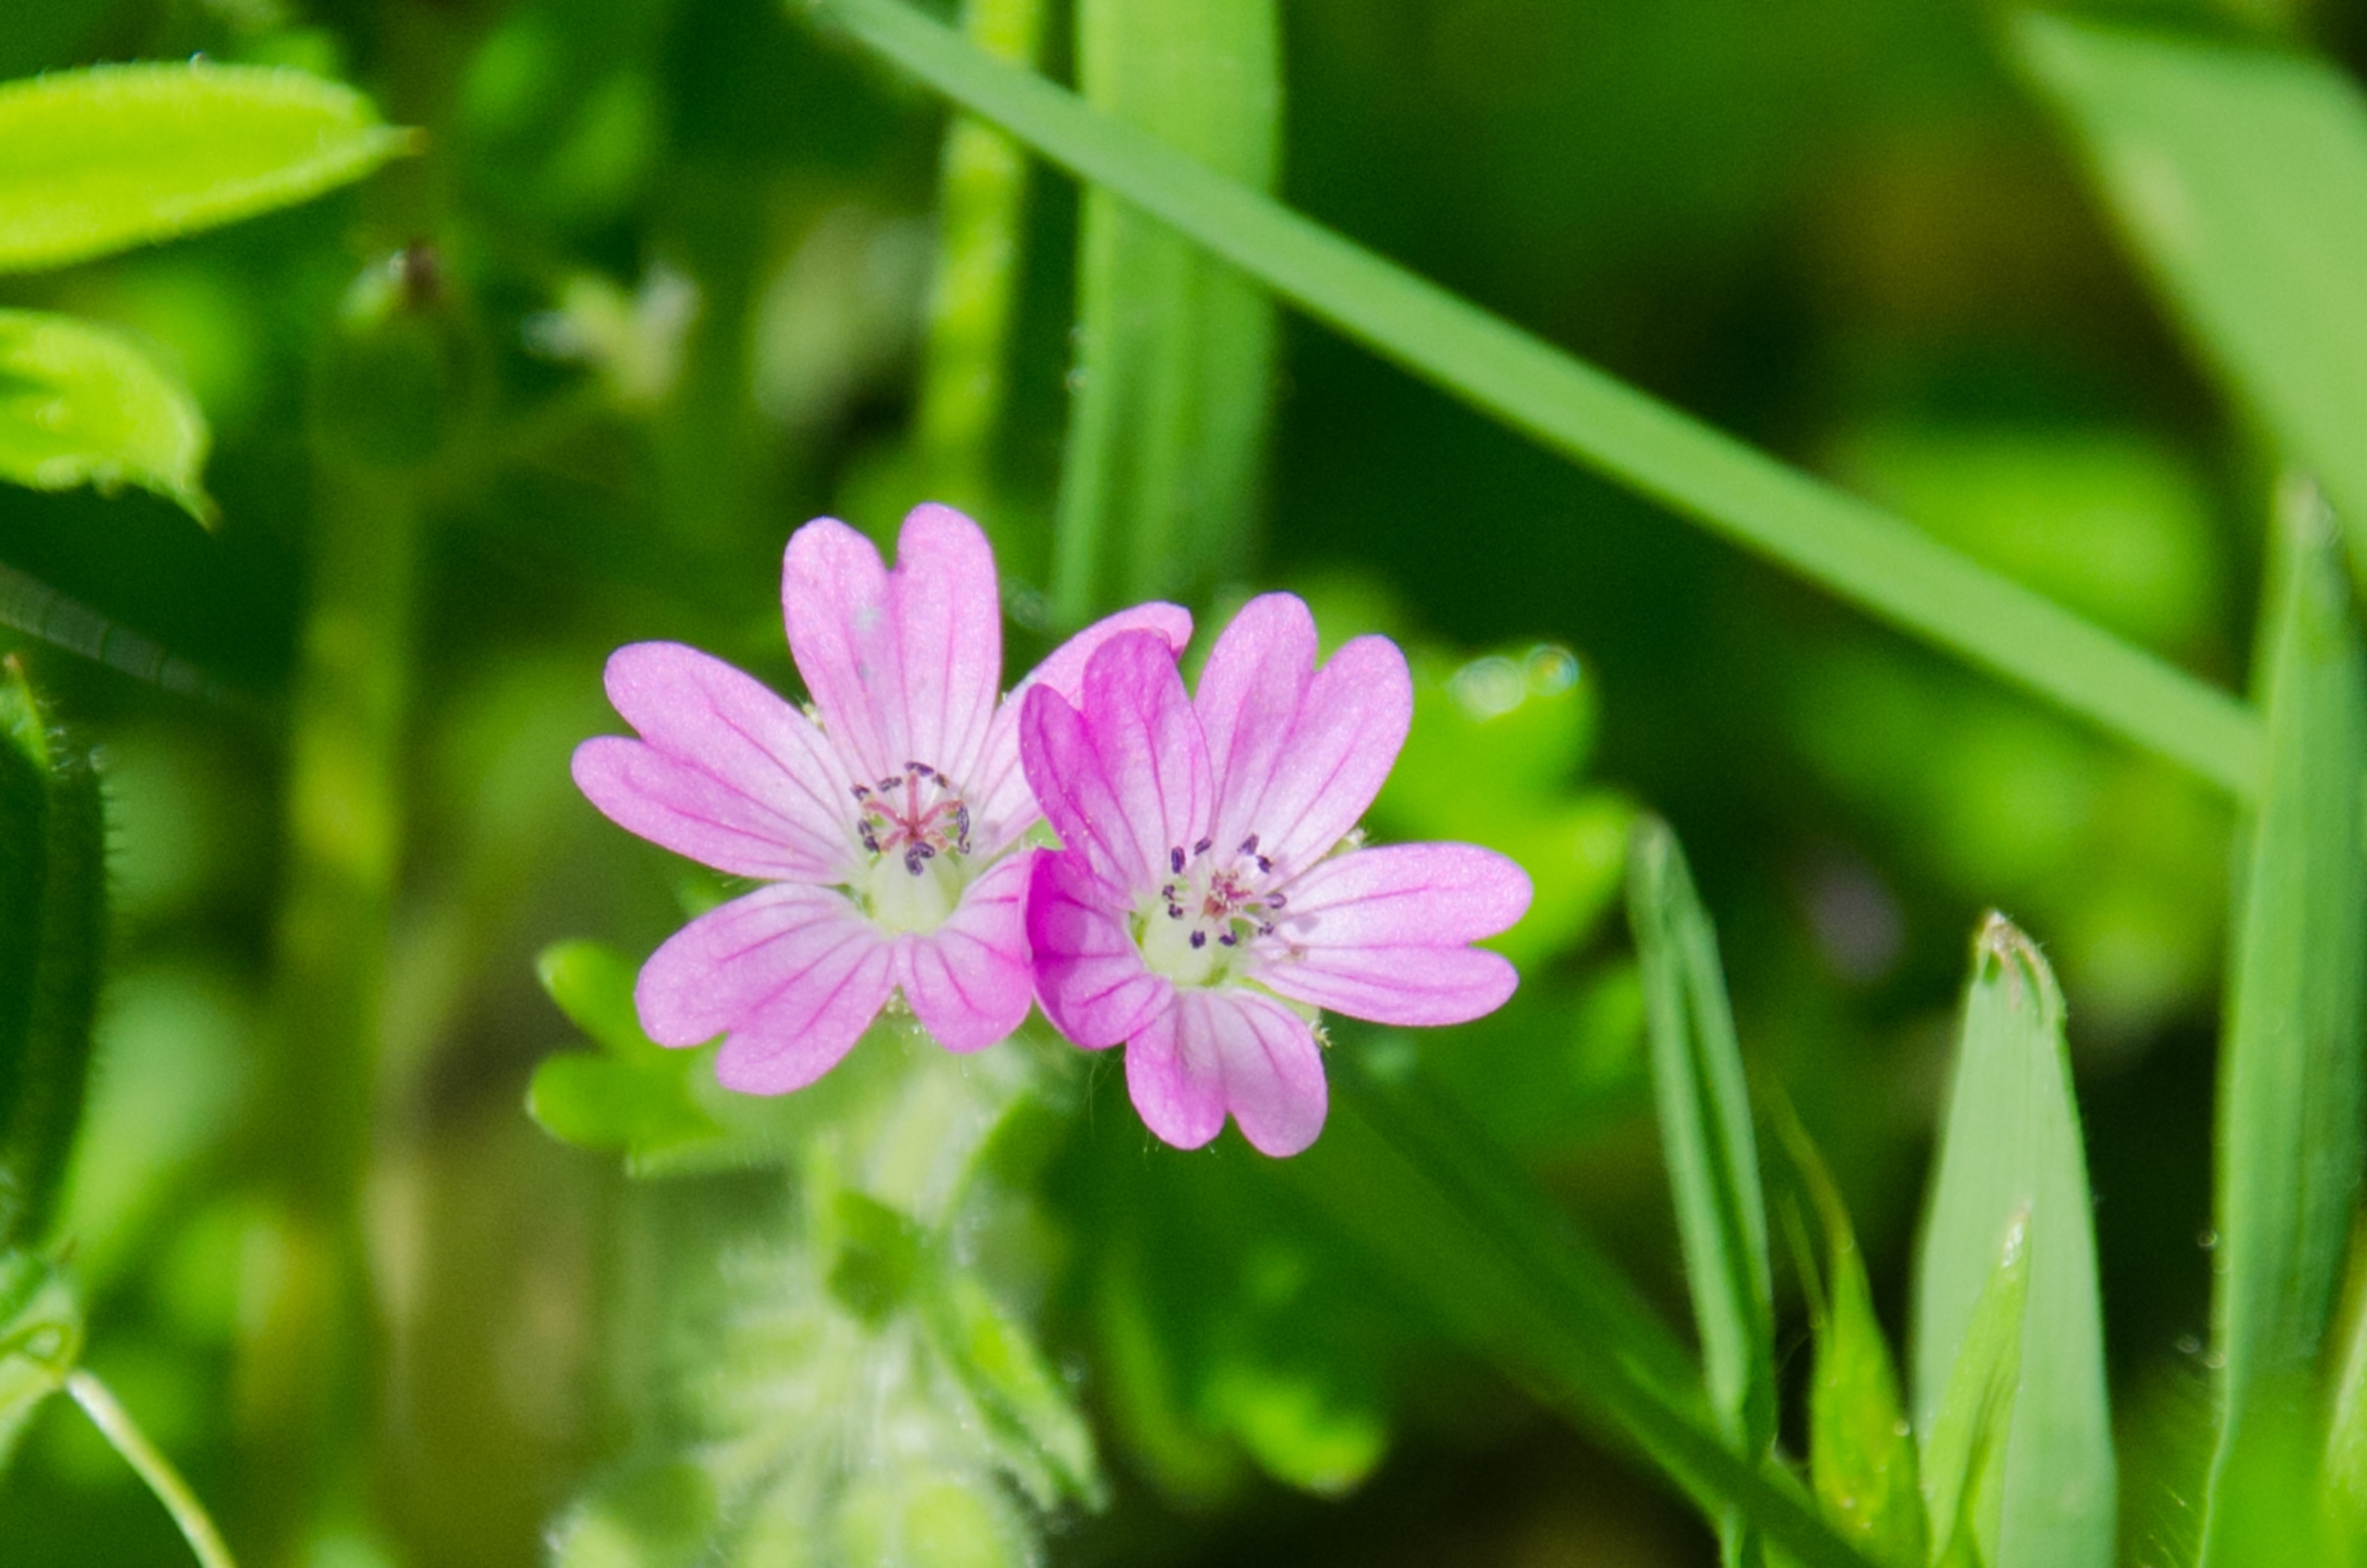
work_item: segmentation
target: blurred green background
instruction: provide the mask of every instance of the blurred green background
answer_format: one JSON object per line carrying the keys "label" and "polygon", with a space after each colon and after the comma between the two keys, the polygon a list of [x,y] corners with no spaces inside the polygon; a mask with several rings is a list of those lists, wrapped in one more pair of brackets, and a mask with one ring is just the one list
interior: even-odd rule
{"label": "blurred green background", "polygon": [[[598,817],[567,779],[570,747],[617,725],[598,689],[607,651],[644,637],[693,642],[791,690],[778,614],[779,551],[795,523],[831,511],[886,539],[931,477],[914,442],[943,111],[767,0],[29,0],[0,22],[0,75],[135,56],[281,63],[350,79],[433,138],[424,156],[350,192],[208,236],[0,285],[0,304],[72,311],[135,332],[187,377],[215,424],[215,534],[156,497],[0,489],[0,562],[173,649],[259,704],[202,704],[1,632],[103,759],[113,815],[117,923],[96,1081],[63,1224],[92,1299],[92,1360],[232,1526],[275,1507],[229,1414],[253,1403],[255,1315],[289,1263],[267,1210],[313,1081],[271,992],[290,883],[284,721],[328,534],[411,541],[385,830],[397,834],[374,1061],[356,1159],[370,1324],[330,1408],[319,1563],[523,1564],[581,1489],[686,1416],[678,1378],[717,1257],[779,1229],[771,1179],[729,1173],[633,1185],[612,1158],[556,1144],[520,1109],[534,1064],[579,1037],[535,983],[535,954],[559,937],[595,937],[638,959],[715,889]],[[2210,1084],[2231,815],[2206,788],[1983,680],[1538,449],[1318,327],[1285,317],[1253,556],[1202,599],[1203,626],[1255,587],[1304,592],[1331,635],[1389,630],[1421,673],[1417,739],[1375,830],[1482,839],[1523,854],[1552,893],[1518,942],[1525,991],[1499,1019],[1365,1048],[1415,1052],[1686,1320],[1625,934],[1604,920],[1633,804],[1674,823],[1719,923],[1748,1058],[1785,1090],[1837,1169],[1895,1326],[1968,932],[1994,904],[2044,942],[2064,983],[2090,1145],[2131,1543],[2177,1538],[2189,1457],[2148,1446],[2152,1417],[2201,1408],[2207,1325]],[[1282,194],[1309,214],[1710,422],[1839,482],[2193,670],[2240,685],[2269,472],[2152,303],[1980,6],[1950,0],[1296,0],[1283,7]],[[1147,1145],[1106,1067],[1070,1071],[1078,1113],[1042,1136],[1006,1272],[1100,1439],[1110,1507],[1062,1512],[1041,1550],[1056,1563],[1684,1563],[1713,1561],[1711,1538],[1680,1505],[1436,1341],[1272,1198],[1240,1147],[1192,1158]],[[1002,544],[1015,672],[1047,641],[1048,526],[1063,442],[1078,197],[1046,174],[1031,186],[1010,400],[975,503]],[[0,1563],[181,1562],[165,1517],[58,1401],[0,1485]],[[2120,10],[2367,56],[2367,6],[2200,3]],[[354,350],[335,325],[357,276],[414,245],[407,337]],[[1797,1378],[1807,1329],[1791,1297],[1782,1353]]]}

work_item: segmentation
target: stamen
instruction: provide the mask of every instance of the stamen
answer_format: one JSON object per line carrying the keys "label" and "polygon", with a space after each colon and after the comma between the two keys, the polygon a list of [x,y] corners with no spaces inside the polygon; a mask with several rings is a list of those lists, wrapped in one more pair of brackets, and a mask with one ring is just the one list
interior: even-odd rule
{"label": "stamen", "polygon": [[1212,840],[1208,838],[1204,837],[1196,843],[1194,850],[1195,856],[1206,855],[1209,851],[1212,845]]}
{"label": "stamen", "polygon": [[1170,864],[1171,872],[1179,875],[1184,870],[1185,857],[1184,850],[1180,847],[1171,849]]}
{"label": "stamen", "polygon": [[1230,948],[1235,946],[1237,942],[1237,936],[1229,929],[1219,937],[1220,945]]}
{"label": "stamen", "polygon": [[1259,835],[1254,832],[1245,839],[1240,847],[1240,853],[1256,856],[1259,842]]}
{"label": "stamen", "polygon": [[1196,949],[1204,949],[1207,939],[1207,932],[1196,929],[1190,934],[1189,942],[1191,947]]}

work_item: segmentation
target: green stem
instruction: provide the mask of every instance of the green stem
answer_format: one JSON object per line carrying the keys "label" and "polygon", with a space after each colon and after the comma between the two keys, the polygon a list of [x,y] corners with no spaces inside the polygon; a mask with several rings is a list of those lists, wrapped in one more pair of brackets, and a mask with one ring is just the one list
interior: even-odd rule
{"label": "green stem", "polygon": [[[1008,394],[1010,339],[1019,290],[1029,160],[1024,149],[993,126],[970,116],[956,116],[947,132],[940,174],[940,240],[931,308],[926,371],[920,392],[917,441],[934,496],[980,515],[1006,563],[1028,556],[992,501],[992,442]],[[1039,50],[1045,10],[1043,0],[969,0],[964,9],[965,33],[975,45],[999,57],[1030,65]]]}
{"label": "green stem", "polygon": [[65,1389],[115,1450],[126,1460],[167,1510],[202,1568],[236,1568],[233,1557],[200,1500],[166,1457],[146,1436],[111,1392],[92,1373],[79,1369],[66,1377]]}
{"label": "green stem", "polygon": [[2244,704],[1930,538],[1908,523],[1689,417],[1076,99],[1041,78],[989,58],[899,0],[814,0],[814,11],[969,110],[996,121],[1052,162],[1141,207],[1311,314],[1551,449],[1626,485],[1891,623],[2189,769],[2240,798],[2256,791],[2263,751],[2260,719]]}

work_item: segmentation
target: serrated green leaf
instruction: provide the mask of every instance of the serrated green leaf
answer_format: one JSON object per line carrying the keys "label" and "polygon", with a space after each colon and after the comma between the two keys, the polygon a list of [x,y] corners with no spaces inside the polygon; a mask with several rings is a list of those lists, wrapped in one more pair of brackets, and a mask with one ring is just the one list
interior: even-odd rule
{"label": "serrated green leaf", "polygon": [[[1648,1006],[1656,1104],[1712,1404],[1728,1441],[1747,1459],[1757,1463],[1772,1450],[1776,1415],[1772,1288],[1763,1194],[1744,1073],[1711,926],[1693,888],[1681,850],[1664,823],[1649,818],[1637,826],[1632,841],[1629,876],[1630,914]],[[1721,1524],[1723,1551],[1729,1567],[1760,1558],[1755,1535],[1737,1513]]]}
{"label": "serrated green leaf", "polygon": [[[1244,562],[1269,418],[1277,338],[1274,307],[1261,288],[1157,220],[1103,190],[1086,191],[1079,231],[1077,361],[1055,537],[1051,592],[1056,618],[1075,625],[1117,604],[1154,597],[1188,597]],[[1279,173],[1282,116],[1281,26],[1276,0],[1083,0],[1076,7],[1078,79],[1086,100],[1208,166],[1264,190]]]}
{"label": "serrated green leaf", "polygon": [[67,316],[0,309],[0,479],[52,492],[91,484],[105,494],[129,484],[163,496],[210,526],[215,510],[202,491],[202,469],[211,440],[208,424],[189,391],[142,348],[120,333]]}
{"label": "serrated green leaf", "polygon": [[2024,72],[2060,109],[2080,139],[2092,178],[2140,257],[2230,390],[2326,488],[2351,533],[2357,565],[2367,563],[2367,297],[2358,283],[2367,273],[2367,98],[2335,64],[2293,51],[2214,43],[2106,23],[2033,14],[2020,18],[2015,35]]}
{"label": "serrated green leaf", "polygon": [[2026,1562],[2054,1564],[2063,1559],[2009,1554],[2001,1536],[2012,1426],[2024,1393],[2030,1290],[2032,1271],[2031,1216],[2016,1214],[2005,1228],[2001,1249],[1956,1345],[1943,1393],[1934,1403],[1922,1440],[1920,1474],[1932,1537],[1944,1543],[1937,1560],[1945,1568],[1962,1564]]}
{"label": "serrated green leaf", "polygon": [[1818,1214],[1827,1247],[1821,1278],[1805,1250],[1799,1267],[1809,1292],[1815,1364],[1809,1397],[1809,1466],[1813,1489],[1835,1528],[1888,1568],[1923,1568],[1928,1557],[1928,1534],[1912,1427],[1907,1415],[1895,1363],[1874,1311],[1870,1283],[1845,1204],[1807,1133],[1779,1098],[1776,1123],[1796,1172]]}
{"label": "serrated green leaf", "polygon": [[419,143],[411,133],[384,126],[368,98],[351,89],[294,69],[192,63],[101,66],[0,85],[0,274],[58,266],[298,203],[361,178]]}
{"label": "serrated green leaf", "polygon": [[0,1471],[5,1469],[14,1446],[40,1403],[60,1389],[80,1355],[83,1323],[76,1295],[61,1270],[25,1251],[0,1251]]}
{"label": "serrated green leaf", "polygon": [[79,1122],[88,1080],[106,924],[105,839],[99,782],[86,752],[54,735],[22,670],[13,658],[0,663],[0,1249],[36,1242],[49,1222]]}
{"label": "serrated green leaf", "polygon": [[[1964,1476],[1933,1475],[1946,1402],[1957,1397],[1987,1298],[1996,1288],[2000,1237],[2027,1234],[2029,1316],[2028,1332],[2017,1330],[2018,1390],[2010,1399],[2011,1428],[2000,1428],[2002,1492],[1981,1514],[1983,1561],[2096,1568],[2111,1563],[2116,1526],[2117,1472],[2112,1442],[2090,1193],[2063,1028],[2064,1008],[2053,974],[2034,945],[2001,915],[1991,915],[1976,940],[1959,1049],[1916,1270],[1913,1410],[1924,1444],[1924,1482],[1934,1540],[1944,1543],[1958,1519],[1954,1503]],[[1948,1462],[1962,1467],[1966,1427],[1958,1423]]]}
{"label": "serrated green leaf", "polygon": [[[2266,788],[2251,828],[2247,876],[2233,934],[2221,1060],[2214,1328],[2222,1415],[2212,1490],[2214,1501],[2249,1464],[2240,1456],[2257,1422],[2270,1439],[2293,1404],[2314,1402],[2318,1360],[2334,1309],[2362,1169],[2361,1030],[2367,1027],[2367,828],[2362,827],[2361,774],[2367,773],[2367,676],[2332,523],[2306,492],[2291,487],[2280,506],[2260,663],[2269,735]],[[2206,1514],[2203,1562],[2235,1565],[2244,1561],[2215,1500]]]}

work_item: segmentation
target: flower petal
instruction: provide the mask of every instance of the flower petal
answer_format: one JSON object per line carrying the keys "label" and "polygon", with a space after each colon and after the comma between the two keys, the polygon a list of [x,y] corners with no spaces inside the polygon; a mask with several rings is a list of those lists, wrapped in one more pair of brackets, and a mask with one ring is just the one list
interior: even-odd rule
{"label": "flower petal", "polygon": [[1268,827],[1257,819],[1257,809],[1275,772],[1278,755],[1290,739],[1315,668],[1318,648],[1316,625],[1303,600],[1279,592],[1251,599],[1224,629],[1202,669],[1195,702],[1207,737],[1217,799],[1213,836],[1229,853],[1251,833]]}
{"label": "flower petal", "polygon": [[891,696],[901,723],[904,679],[887,571],[870,541],[836,519],[819,518],[802,525],[791,536],[784,557],[783,600],[788,639],[796,666],[832,740],[869,783],[900,769],[906,757],[892,755],[903,735],[900,727],[891,733],[887,705]]}
{"label": "flower petal", "polygon": [[1177,1147],[1198,1147],[1213,1137],[1229,1109],[1252,1145],[1275,1158],[1297,1154],[1314,1142],[1325,1119],[1329,1098],[1319,1049],[1306,1023],[1278,1001],[1251,992],[1227,988],[1178,990],[1174,1004],[1127,1045],[1128,1088],[1139,1112],[1154,1133]]}
{"label": "flower petal", "polygon": [[725,1086],[758,1094],[782,1093],[813,1083],[845,1055],[884,1005],[891,985],[889,947],[842,895],[826,889],[783,883],[760,889],[699,917],[662,945],[643,968],[635,991],[636,1008],[645,1033],[663,1046],[692,1046],[727,1033],[717,1073]]}
{"label": "flower petal", "polygon": [[1257,979],[1285,997],[1355,1017],[1398,1025],[1433,1025],[1466,1022],[1501,1007],[1517,986],[1517,974],[1503,957],[1464,945],[1510,927],[1527,910],[1531,893],[1527,876],[1515,863],[1492,851],[1465,844],[1415,844],[1361,850],[1326,861],[1290,884],[1288,910],[1274,937],[1259,943]]}
{"label": "flower petal", "polygon": [[1206,1145],[1221,1130],[1225,1117],[1221,1067],[1214,1058],[1215,1043],[1204,1030],[1187,1035],[1182,1028],[1178,1008],[1171,1006],[1154,1014],[1145,1027],[1127,1041],[1124,1061],[1129,1095],[1144,1122],[1161,1140],[1177,1148],[1193,1149]]}
{"label": "flower petal", "polygon": [[1026,925],[1038,993],[1048,1017],[1063,1035],[1081,1047],[1098,1050],[1117,1044],[1147,1027],[1151,1017],[1167,1007],[1173,989],[1169,980],[1150,973],[1128,931],[1124,906],[1115,903],[1078,851],[1036,851],[1027,904]]}
{"label": "flower petal", "polygon": [[632,832],[713,867],[743,876],[833,881],[845,872],[853,844],[851,784],[826,741],[810,721],[762,684],[721,661],[678,643],[627,645],[609,658],[606,680],[610,700],[644,741],[601,736],[578,747],[571,768],[578,786],[605,815]]}
{"label": "flower petal", "polygon": [[[1245,736],[1233,743],[1225,805],[1226,843],[1239,841],[1232,834],[1258,833],[1263,852],[1288,876],[1316,864],[1345,836],[1370,804],[1398,757],[1411,722],[1411,679],[1403,654],[1386,638],[1367,635],[1348,642],[1307,681],[1294,717],[1278,742]],[[1271,723],[1270,704],[1245,705],[1242,725]],[[1278,685],[1283,677],[1269,665],[1262,678]]]}
{"label": "flower petal", "polygon": [[1023,710],[1022,754],[1026,777],[1064,844],[1085,852],[1094,873],[1114,889],[1139,890],[1155,887],[1169,875],[1173,850],[1194,844],[1207,821],[1209,790],[1206,746],[1168,643],[1155,631],[1129,631],[1108,640],[1088,661],[1079,711],[1043,685],[1029,692]]}
{"label": "flower petal", "polygon": [[1165,640],[1173,655],[1180,655],[1190,640],[1193,620],[1188,611],[1173,605],[1148,602],[1116,613],[1085,628],[1050,653],[1002,702],[988,730],[975,795],[980,852],[992,855],[1015,839],[1042,815],[1020,765],[1022,714],[1025,693],[1039,684],[1058,692],[1073,706],[1079,701],[1086,665],[1093,652],[1110,638],[1126,631],[1153,631]]}
{"label": "flower petal", "polygon": [[897,566],[889,577],[904,681],[901,707],[905,755],[888,758],[890,772],[909,759],[928,762],[966,790],[976,790],[987,731],[996,711],[1001,671],[1001,622],[996,567],[987,539],[975,522],[950,507],[926,503],[909,513],[900,530]]}
{"label": "flower petal", "polygon": [[1025,1018],[1033,997],[1024,909],[1030,866],[1028,855],[1021,854],[998,863],[966,888],[954,913],[932,932],[903,935],[896,943],[896,980],[922,1026],[948,1050],[968,1053],[996,1044],[1012,1034]]}

